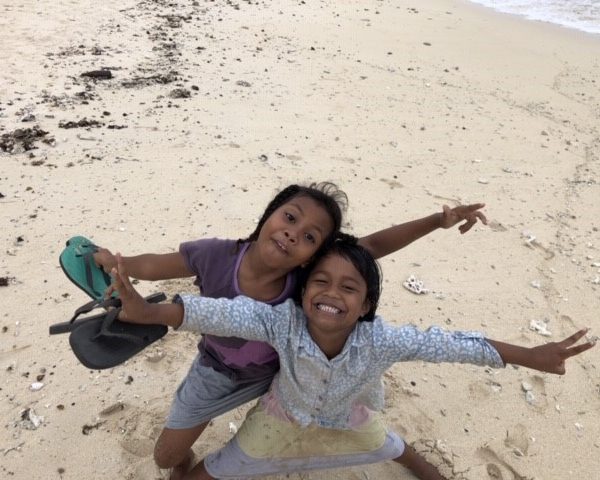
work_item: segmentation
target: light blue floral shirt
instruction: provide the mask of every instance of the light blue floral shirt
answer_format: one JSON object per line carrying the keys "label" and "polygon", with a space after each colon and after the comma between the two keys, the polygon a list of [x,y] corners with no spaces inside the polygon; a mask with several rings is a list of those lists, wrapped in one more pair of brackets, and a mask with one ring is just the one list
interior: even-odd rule
{"label": "light blue floral shirt", "polygon": [[270,343],[279,354],[280,368],[271,387],[285,411],[303,426],[313,423],[326,428],[348,429],[349,414],[357,403],[374,410],[381,410],[384,404],[381,376],[395,362],[418,360],[437,363],[454,362],[504,367],[504,363],[495,348],[487,342],[480,332],[466,331],[450,332],[434,326],[422,332],[412,324],[399,327],[385,323],[379,316],[372,322],[359,322],[349,337],[341,353],[333,359],[328,359],[311,337],[307,328],[307,320],[301,308],[289,300],[276,306],[271,306],[243,296],[232,299],[214,299],[191,295],[181,295],[185,313],[181,329],[224,336],[235,336],[251,340],[260,340]]}

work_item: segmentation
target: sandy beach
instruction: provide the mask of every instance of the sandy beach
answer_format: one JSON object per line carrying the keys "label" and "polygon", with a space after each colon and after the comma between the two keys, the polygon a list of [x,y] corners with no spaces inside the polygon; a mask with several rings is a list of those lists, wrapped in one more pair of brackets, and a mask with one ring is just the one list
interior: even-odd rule
{"label": "sandy beach", "polygon": [[[196,353],[197,336],[172,332],[121,367],[92,372],[77,362],[65,335],[48,336],[49,325],[67,320],[88,298],[65,277],[57,260],[67,238],[80,234],[124,255],[174,252],[181,242],[204,237],[240,238],[249,235],[273,194],[290,183],[330,180],[350,196],[346,229],[358,236],[442,210],[442,206],[484,201],[489,222],[461,236],[457,229],[440,230],[381,261],[385,280],[379,313],[391,322],[485,331],[490,338],[529,346],[561,339],[586,325],[600,336],[600,36],[504,15],[463,1],[435,0],[428,2],[240,1],[26,0],[0,3],[0,211],[3,254],[0,258],[0,477],[8,479],[167,479],[168,474],[153,465],[152,451],[176,389]],[[563,377],[508,366],[504,371],[454,365],[399,364],[386,374],[386,422],[453,480],[553,480],[597,478],[600,449],[600,347],[571,360]],[[393,463],[293,475],[291,479],[382,480],[414,478]],[[193,448],[199,458],[217,449],[231,437],[230,424],[239,426],[249,405],[215,419]],[[196,291],[191,280],[138,284],[142,293]],[[411,274],[423,281],[430,293],[417,296],[401,286]]]}

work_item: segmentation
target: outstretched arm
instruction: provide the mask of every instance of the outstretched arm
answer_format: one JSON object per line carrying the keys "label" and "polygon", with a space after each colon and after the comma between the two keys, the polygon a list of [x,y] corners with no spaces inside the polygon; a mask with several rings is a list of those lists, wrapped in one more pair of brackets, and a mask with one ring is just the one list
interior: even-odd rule
{"label": "outstretched arm", "polygon": [[122,258],[117,254],[117,267],[112,272],[114,288],[118,291],[122,304],[119,319],[126,322],[142,324],[160,324],[191,331],[214,334],[221,336],[236,336],[244,339],[265,341],[271,343],[277,339],[276,329],[280,332],[279,337],[287,339],[287,332],[293,313],[293,305],[290,301],[277,306],[273,306],[242,296],[232,299],[202,297],[198,295],[182,295],[177,303],[165,304],[151,304],[141,297],[130,282]]}
{"label": "outstretched arm", "polygon": [[465,222],[459,226],[459,231],[463,234],[470,230],[475,223],[479,220],[487,226],[487,220],[484,214],[480,211],[486,204],[480,203],[468,205],[462,205],[452,208],[446,205],[443,206],[443,211],[420,219],[408,222],[379,231],[359,239],[358,243],[365,248],[376,258],[380,258],[401,249],[420,238],[439,228],[449,229],[463,220]]}
{"label": "outstretched arm", "polygon": [[[189,269],[181,253],[177,252],[166,254],[145,254],[127,257],[121,257],[121,261],[127,269],[128,275],[141,280],[148,280],[152,281],[186,277],[195,275]],[[117,267],[117,258],[108,249],[100,248],[94,255],[94,259],[97,265],[101,267],[105,272],[110,273],[113,269]]]}
{"label": "outstretched arm", "polygon": [[119,319],[126,322],[142,324],[158,324],[170,326],[177,329],[183,322],[184,310],[182,305],[178,304],[151,304],[144,299],[135,289],[130,282],[123,258],[118,252],[115,257],[116,265],[111,272],[113,279],[112,288],[118,291],[122,304],[121,311],[119,314]]}
{"label": "outstretched arm", "polygon": [[582,329],[565,339],[559,342],[553,342],[530,348],[518,346],[488,339],[488,342],[498,351],[504,362],[523,366],[545,372],[562,375],[566,373],[565,363],[568,358],[579,354],[591,348],[596,344],[592,340],[578,345],[574,345],[588,332],[588,329]]}

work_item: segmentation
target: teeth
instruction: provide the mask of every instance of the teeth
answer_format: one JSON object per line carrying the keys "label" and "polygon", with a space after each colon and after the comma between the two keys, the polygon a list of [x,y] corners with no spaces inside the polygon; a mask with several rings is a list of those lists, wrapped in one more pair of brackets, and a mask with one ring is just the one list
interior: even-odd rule
{"label": "teeth", "polygon": [[341,312],[340,311],[339,309],[332,306],[327,305],[323,304],[317,304],[317,309],[318,309],[327,313],[333,314],[337,314]]}

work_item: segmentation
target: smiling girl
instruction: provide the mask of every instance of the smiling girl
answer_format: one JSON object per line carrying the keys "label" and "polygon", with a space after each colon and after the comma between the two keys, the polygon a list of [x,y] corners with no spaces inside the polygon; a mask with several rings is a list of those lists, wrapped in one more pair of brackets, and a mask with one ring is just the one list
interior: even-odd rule
{"label": "smiling girl", "polygon": [[[298,272],[339,232],[342,222],[342,212],[347,202],[346,195],[332,183],[325,182],[308,186],[290,185],[282,190],[270,201],[253,233],[247,238],[239,240],[210,238],[181,243],[178,252],[165,254],[145,254],[122,258],[123,265],[132,277],[143,280],[161,280],[194,276],[203,296],[232,298],[243,295],[274,305],[280,304],[292,296],[296,289]],[[193,459],[192,446],[212,419],[266,393],[279,366],[277,353],[268,343],[229,336],[204,335],[198,346],[199,352],[175,394],[166,425],[156,443],[154,453],[155,462],[161,468],[173,468],[170,479],[178,480],[190,469]],[[449,228],[460,222],[459,231],[464,234],[478,221],[487,222],[481,211],[482,203],[451,208],[444,206],[442,212],[385,229],[362,238],[358,241],[377,258],[384,256],[404,247],[419,238],[439,228]],[[94,260],[108,273],[116,266],[116,257],[109,251],[101,248],[94,256]]]}
{"label": "smiling girl", "polygon": [[123,305],[119,319],[135,323],[158,323],[182,329],[222,335],[238,335],[243,338],[268,342],[279,354],[280,368],[268,392],[250,412],[237,435],[222,449],[210,455],[185,475],[185,479],[228,479],[352,465],[392,459],[408,468],[419,478],[429,480],[443,479],[435,467],[424,460],[397,435],[385,429],[380,412],[383,406],[382,375],[393,363],[406,361],[455,362],[502,367],[509,363],[552,373],[565,374],[565,360],[592,347],[590,342],[573,346],[588,330],[581,330],[563,341],[527,348],[487,339],[479,332],[449,332],[437,327],[422,331],[411,325],[398,327],[386,323],[375,314],[380,294],[380,275],[377,263],[365,249],[347,239],[337,241],[306,269],[301,307],[290,300],[274,307],[242,296],[235,299],[212,299],[191,295],[177,297],[174,304],[149,304],[131,287],[124,264],[117,259],[118,268],[112,271]]}

